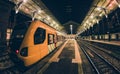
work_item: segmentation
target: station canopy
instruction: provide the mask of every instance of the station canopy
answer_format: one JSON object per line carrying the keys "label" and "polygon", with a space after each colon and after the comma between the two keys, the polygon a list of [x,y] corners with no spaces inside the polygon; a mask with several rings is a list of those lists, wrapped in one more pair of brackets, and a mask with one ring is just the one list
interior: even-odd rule
{"label": "station canopy", "polygon": [[[74,34],[80,34],[91,27],[97,23],[105,16],[107,18],[110,13],[118,7],[120,7],[120,0],[9,0],[17,5],[15,7],[16,13],[21,12],[22,12],[32,17],[33,21],[34,19],[38,19],[45,22],[46,23],[50,26],[54,28],[60,32],[69,34],[71,33],[70,31],[72,30]],[[71,30],[71,26],[72,24],[72,28]]]}

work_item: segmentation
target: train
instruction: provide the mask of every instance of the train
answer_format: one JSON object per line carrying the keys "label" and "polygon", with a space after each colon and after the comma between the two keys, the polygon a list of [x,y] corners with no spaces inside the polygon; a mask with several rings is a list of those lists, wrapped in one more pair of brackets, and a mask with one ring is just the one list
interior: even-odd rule
{"label": "train", "polygon": [[30,66],[34,64],[52,52],[57,47],[64,42],[65,38],[63,34],[61,34],[56,30],[53,28],[49,26],[45,23],[39,20],[34,20],[36,21],[29,21],[22,23],[17,24],[14,28],[10,39],[10,43],[11,55],[15,62],[20,62],[18,63],[22,62],[24,66],[28,67],[29,66]]}

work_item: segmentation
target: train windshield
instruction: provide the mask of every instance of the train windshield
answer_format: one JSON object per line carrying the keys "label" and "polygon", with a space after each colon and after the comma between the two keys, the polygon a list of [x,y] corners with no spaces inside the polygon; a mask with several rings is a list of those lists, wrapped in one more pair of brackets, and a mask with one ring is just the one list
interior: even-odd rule
{"label": "train windshield", "polygon": [[31,22],[24,22],[26,23],[21,23],[16,25],[13,30],[10,41],[10,46],[12,51],[13,50],[14,51],[19,50],[21,44],[27,31],[29,26],[30,26]]}

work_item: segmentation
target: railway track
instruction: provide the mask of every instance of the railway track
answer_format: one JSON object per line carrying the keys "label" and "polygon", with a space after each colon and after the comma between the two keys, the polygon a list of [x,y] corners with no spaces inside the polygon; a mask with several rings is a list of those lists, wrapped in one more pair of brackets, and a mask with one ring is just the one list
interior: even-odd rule
{"label": "railway track", "polygon": [[[83,47],[81,47],[82,50],[85,54],[89,60],[97,74],[120,74],[120,72],[118,68],[117,68],[112,64],[110,64],[112,63],[107,60],[106,61],[106,57],[105,59],[104,57],[99,54],[101,53],[97,53],[98,51],[96,53],[95,49],[94,51],[92,46],[91,48],[89,44],[89,46],[85,43],[81,43],[79,44]],[[85,46],[85,44],[86,44],[86,45]],[[105,55],[105,54],[104,53],[104,55]]]}
{"label": "railway track", "polygon": [[0,55],[0,74],[22,74],[15,65],[10,58],[8,52],[7,51],[5,52],[4,53]]}
{"label": "railway track", "polygon": [[[99,54],[113,65],[120,71],[120,58],[115,56],[119,55],[118,54],[109,50],[96,46],[89,43],[84,42],[86,43],[83,44],[87,44],[86,45],[90,47],[88,48],[91,48]],[[118,52],[119,52],[119,51],[118,50]]]}
{"label": "railway track", "polygon": [[[120,52],[120,46],[116,45],[114,45],[103,43],[96,42],[88,41],[83,41],[86,42],[93,46],[93,45],[97,47],[102,48],[104,52],[106,50],[108,52],[113,55],[114,55],[114,57],[118,58],[120,61],[120,54],[119,56]],[[103,49],[103,48],[104,48],[105,49]]]}

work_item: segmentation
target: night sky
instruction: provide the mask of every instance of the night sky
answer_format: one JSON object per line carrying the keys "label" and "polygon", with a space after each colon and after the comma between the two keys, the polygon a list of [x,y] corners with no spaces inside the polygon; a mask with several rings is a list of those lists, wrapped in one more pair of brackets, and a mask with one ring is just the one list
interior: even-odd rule
{"label": "night sky", "polygon": [[69,21],[73,21],[79,23],[81,23],[85,17],[85,16],[89,10],[90,7],[93,1],[94,0],[42,0],[42,1],[53,14],[61,24],[63,24]]}

